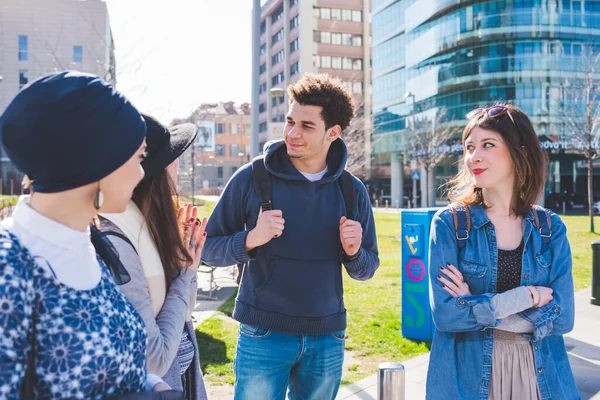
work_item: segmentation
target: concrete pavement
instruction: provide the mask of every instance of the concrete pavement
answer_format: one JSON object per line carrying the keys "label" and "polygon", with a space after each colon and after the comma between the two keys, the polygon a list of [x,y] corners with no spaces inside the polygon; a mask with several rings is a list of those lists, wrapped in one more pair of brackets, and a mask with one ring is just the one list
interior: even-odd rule
{"label": "concrete pavement", "polygon": [[[583,400],[600,400],[600,306],[590,305],[591,289],[587,288],[577,292],[575,296],[575,325],[573,331],[565,336],[565,343],[577,385]],[[425,399],[425,386],[429,357],[428,353],[404,362],[405,374],[406,400],[420,400]],[[341,389],[338,395],[337,400],[372,400],[377,399],[377,375],[375,374],[353,384]]]}

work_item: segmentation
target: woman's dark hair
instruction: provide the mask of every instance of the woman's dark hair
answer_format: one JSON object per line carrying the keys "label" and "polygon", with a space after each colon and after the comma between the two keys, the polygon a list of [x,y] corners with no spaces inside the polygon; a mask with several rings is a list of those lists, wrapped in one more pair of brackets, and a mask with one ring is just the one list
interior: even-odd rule
{"label": "woman's dark hair", "polygon": [[135,190],[132,199],[145,217],[149,232],[160,256],[161,261],[168,284],[176,277],[183,266],[192,262],[192,258],[183,243],[183,234],[177,216],[178,203],[176,198],[177,194],[175,184],[171,179],[167,170],[164,169],[150,179],[141,183]]}
{"label": "woman's dark hair", "polygon": [[[506,113],[495,117],[489,117],[486,112],[481,112],[468,122],[462,134],[462,142],[463,146],[475,127],[498,133],[502,138],[507,147],[514,163],[515,173],[514,193],[511,208],[514,215],[525,215],[530,209],[541,197],[546,179],[548,162],[546,152],[541,148],[539,140],[527,115],[520,109],[512,104],[497,104],[507,108],[510,116]],[[449,183],[450,188],[449,195],[450,200],[468,205],[479,204],[486,206],[481,188],[475,187],[473,180],[463,162],[460,171]]]}

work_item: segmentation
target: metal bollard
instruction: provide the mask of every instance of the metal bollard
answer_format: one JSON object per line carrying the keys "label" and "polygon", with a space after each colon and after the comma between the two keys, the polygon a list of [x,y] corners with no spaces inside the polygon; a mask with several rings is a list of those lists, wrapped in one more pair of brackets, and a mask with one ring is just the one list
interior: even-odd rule
{"label": "metal bollard", "polygon": [[375,200],[376,209],[377,208],[379,208],[379,200]]}
{"label": "metal bollard", "polygon": [[385,207],[386,209],[389,208],[388,200],[386,198],[385,203]]}
{"label": "metal bollard", "polygon": [[379,364],[379,369],[377,387],[378,385],[377,396],[377,400],[405,400],[405,370],[403,365],[399,363],[390,362],[387,362]]}
{"label": "metal bollard", "polygon": [[592,273],[591,304],[595,305],[600,306],[600,241],[596,241],[591,243],[592,251],[593,249],[592,260]]}

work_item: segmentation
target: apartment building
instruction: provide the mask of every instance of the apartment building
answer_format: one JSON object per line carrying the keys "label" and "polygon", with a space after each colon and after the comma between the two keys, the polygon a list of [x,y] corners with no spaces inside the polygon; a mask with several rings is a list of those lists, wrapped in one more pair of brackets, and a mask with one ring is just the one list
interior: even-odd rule
{"label": "apartment building", "polygon": [[[255,151],[260,152],[265,142],[281,138],[288,104],[285,92],[286,87],[300,79],[305,72],[327,73],[342,80],[346,86],[353,91],[359,109],[358,114],[365,119],[364,126],[370,127],[371,104],[370,41],[370,2],[365,0],[271,0],[263,3],[260,9],[260,24],[255,18],[254,29],[254,53],[253,104],[254,121],[257,125],[255,131],[257,147]],[[365,129],[365,137],[370,138],[370,129]],[[369,151],[368,141],[365,151]]]}
{"label": "apartment building", "polygon": [[237,107],[233,102],[203,103],[186,120],[176,120],[172,123],[190,122],[195,124],[199,130],[197,138],[193,146],[180,159],[180,188],[184,193],[207,194],[216,194],[222,189],[237,169],[250,160],[251,106],[246,102]]}
{"label": "apartment building", "polygon": [[[115,82],[115,69],[114,48],[106,2],[99,0],[1,0],[0,5],[0,114],[22,87],[41,76],[57,71],[68,70],[77,70],[96,74],[108,81]],[[0,150],[1,177],[3,193],[19,192],[22,176],[17,172],[3,152]]]}

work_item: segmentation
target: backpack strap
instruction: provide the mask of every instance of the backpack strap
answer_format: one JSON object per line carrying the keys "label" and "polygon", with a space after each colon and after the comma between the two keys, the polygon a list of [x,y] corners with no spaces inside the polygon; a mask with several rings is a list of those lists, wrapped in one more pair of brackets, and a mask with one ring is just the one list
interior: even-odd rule
{"label": "backpack strap", "polygon": [[352,175],[348,171],[344,170],[338,179],[338,183],[342,192],[346,209],[346,217],[351,220],[355,220],[356,216],[354,212],[355,198],[355,187]]}
{"label": "backpack strap", "polygon": [[255,191],[259,197],[262,211],[268,211],[273,209],[271,200],[272,192],[272,186],[271,177],[264,163],[264,156],[260,156],[253,159],[252,164],[253,183]]}
{"label": "backpack strap", "polygon": [[550,215],[548,211],[544,208],[540,206],[536,205],[532,205],[531,210],[534,217],[535,226],[539,231],[542,238],[542,242],[544,247],[548,247],[551,241],[552,231],[552,224]]}
{"label": "backpack strap", "polygon": [[456,237],[459,250],[465,247],[467,241],[469,237],[469,233],[471,228],[471,216],[469,207],[459,203],[454,203],[449,206],[452,212],[453,216],[454,227],[456,232]]}

